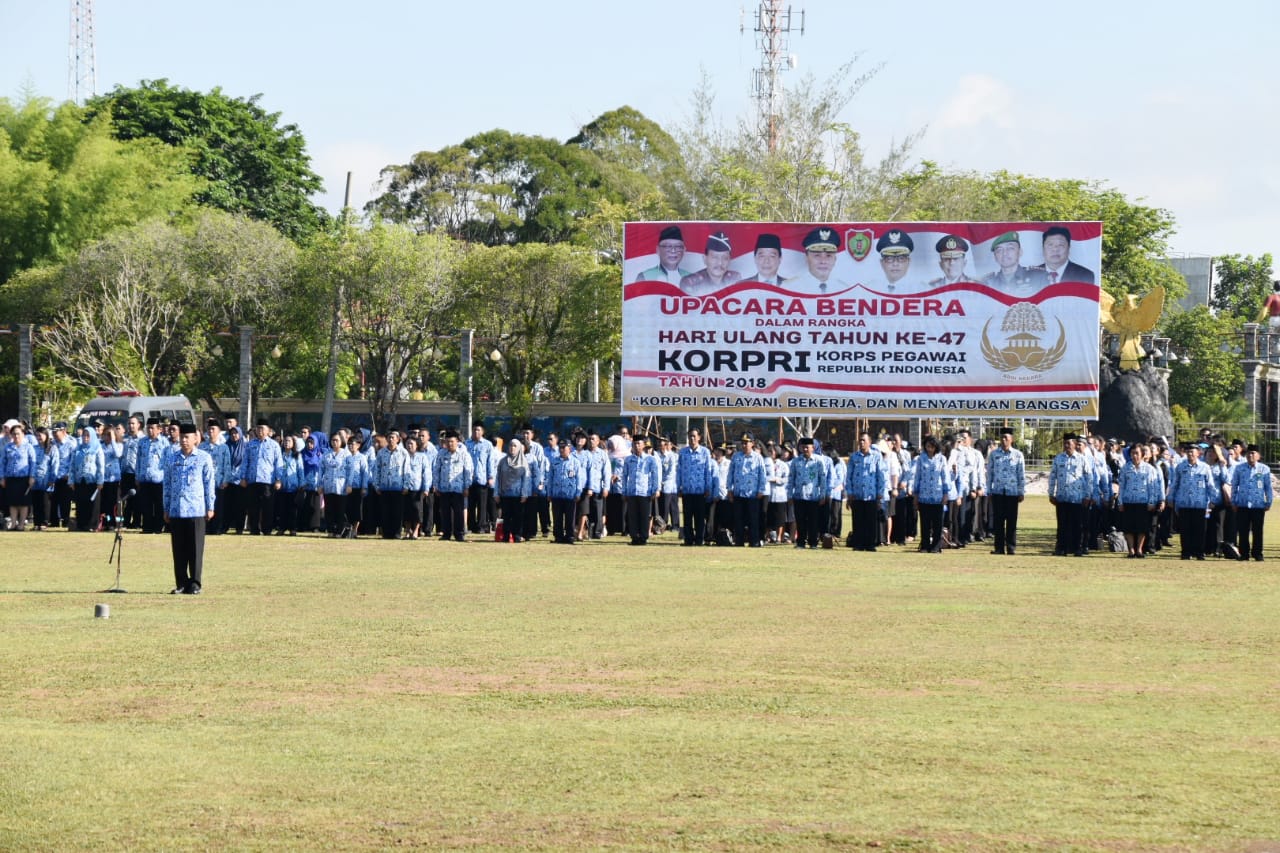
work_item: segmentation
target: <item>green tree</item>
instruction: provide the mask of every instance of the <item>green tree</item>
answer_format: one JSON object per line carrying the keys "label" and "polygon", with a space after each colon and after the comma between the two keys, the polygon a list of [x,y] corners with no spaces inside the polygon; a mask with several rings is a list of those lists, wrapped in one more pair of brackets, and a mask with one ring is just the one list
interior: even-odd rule
{"label": "green tree", "polygon": [[208,182],[198,197],[200,203],[270,223],[287,236],[296,240],[314,232],[326,216],[309,198],[323,188],[321,178],[312,171],[303,135],[295,124],[280,125],[281,113],[269,113],[259,105],[261,94],[245,98],[231,97],[215,86],[208,94],[177,87],[162,79],[142,82],[136,87],[119,86],[87,103],[87,118],[109,114],[118,140],[153,139],[191,152],[191,170]]}
{"label": "green tree", "polygon": [[[132,389],[147,393],[186,393],[209,400],[236,391],[238,364],[233,345],[221,359],[213,353],[220,342],[213,332],[243,324],[256,326],[264,333],[280,335],[281,350],[289,350],[291,337],[304,341],[317,332],[313,323],[286,324],[290,300],[284,287],[292,276],[296,248],[269,225],[215,211],[206,211],[191,224],[181,225],[152,221],[119,232],[90,245],[67,262],[20,272],[0,296],[0,309],[19,320],[41,323],[34,335],[38,360],[51,364],[80,386]],[[276,374],[280,367],[255,361],[255,379]]]}
{"label": "green tree", "polygon": [[678,151],[670,137],[633,109],[625,108],[602,116],[567,143],[495,129],[439,150],[418,152],[408,164],[387,166],[382,173],[382,193],[368,204],[365,210],[388,221],[410,225],[420,233],[439,232],[459,239],[493,246],[525,242],[592,242],[594,238],[583,233],[583,220],[599,212],[603,203],[620,211],[643,210],[669,216],[676,210],[665,194],[676,191],[684,178]]}
{"label": "green tree", "polygon": [[[370,229],[335,228],[318,236],[305,248],[300,266],[298,299],[304,304],[315,306],[315,325],[327,336],[334,296],[340,285],[344,294],[339,328],[343,347],[358,363],[373,423],[382,428],[395,422],[399,402],[410,394],[414,379],[428,372],[437,339],[454,337],[455,320],[452,312],[456,298],[453,274],[463,247],[444,234],[416,234],[405,227],[377,221]],[[323,370],[326,358],[316,358]]]}
{"label": "green tree", "polygon": [[177,216],[190,208],[192,197],[204,184],[187,169],[186,155],[150,140],[123,142],[113,139],[110,121],[105,117],[85,121],[83,110],[69,102],[54,108],[48,100],[30,98],[16,105],[0,98],[0,284],[8,280],[15,272],[42,262],[63,260],[94,239],[148,218]]}
{"label": "green tree", "polygon": [[467,253],[458,270],[458,287],[464,297],[457,310],[475,324],[480,336],[495,343],[501,360],[477,359],[477,391],[488,389],[506,402],[517,419],[527,417],[538,400],[566,398],[590,372],[593,360],[616,359],[620,344],[621,278],[617,267],[600,264],[592,251],[570,246],[527,243],[508,247],[478,248]]}
{"label": "green tree", "polygon": [[1216,258],[1214,262],[1216,276],[1211,303],[1216,311],[1249,321],[1258,320],[1262,306],[1271,291],[1273,258],[1269,252],[1257,257],[1235,254]]}
{"label": "green tree", "polygon": [[1162,325],[1163,333],[1190,357],[1190,363],[1177,363],[1172,366],[1169,378],[1169,399],[1171,404],[1180,405],[1197,416],[1212,409],[1221,410],[1227,403],[1240,397],[1243,389],[1244,375],[1237,355],[1223,342],[1236,340],[1237,322],[1232,318],[1214,316],[1206,306],[1198,306],[1192,310],[1168,315]]}

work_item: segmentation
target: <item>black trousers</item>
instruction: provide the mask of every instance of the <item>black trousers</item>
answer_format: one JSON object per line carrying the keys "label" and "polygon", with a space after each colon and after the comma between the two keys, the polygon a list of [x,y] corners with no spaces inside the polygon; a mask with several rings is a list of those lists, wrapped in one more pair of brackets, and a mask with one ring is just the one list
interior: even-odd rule
{"label": "black trousers", "polygon": [[174,569],[175,587],[179,589],[197,589],[202,587],[202,574],[204,545],[206,530],[206,519],[202,516],[195,518],[171,518],[169,522]]}
{"label": "black trousers", "polygon": [[528,502],[522,502],[521,498],[517,496],[500,498],[504,541],[523,540],[525,533],[525,508]]}
{"label": "black trousers", "polygon": [[357,531],[363,520],[363,512],[365,497],[365,489],[353,488],[350,494],[346,496],[346,509],[347,523],[352,527],[353,531]]}
{"label": "black trousers", "polygon": [[1179,509],[1177,511],[1180,529],[1181,557],[1205,557],[1205,539],[1206,525],[1205,510],[1201,508]]}
{"label": "black trousers", "polygon": [[918,509],[918,516],[920,532],[919,543],[919,550],[927,552],[940,552],[942,548],[943,504],[920,503]]}
{"label": "black trousers", "polygon": [[245,531],[247,496],[247,487],[242,487],[236,482],[232,482],[219,492],[222,497],[222,507],[217,511],[217,515],[221,520],[219,528],[222,532],[233,531],[239,534]]}
{"label": "black trousers", "polygon": [[73,489],[66,477],[61,477],[56,482],[52,502],[52,508],[51,525],[55,524],[70,529],[70,523]]}
{"label": "black trousers", "polygon": [[251,533],[270,533],[274,524],[275,498],[274,483],[256,483],[250,482],[247,486],[247,503],[248,527]]}
{"label": "black trousers", "polygon": [[437,496],[437,508],[440,514],[441,526],[443,531],[442,538],[446,539],[453,538],[460,542],[464,541],[466,534],[465,515],[466,505],[465,494],[460,492],[440,492]]}
{"label": "black trousers", "polygon": [[346,495],[339,493],[325,493],[324,501],[325,528],[330,533],[340,533],[346,525]]}
{"label": "black trousers", "polygon": [[398,539],[403,524],[404,508],[404,493],[399,490],[384,490],[379,493],[379,503],[381,534],[383,539]]}
{"label": "black trousers", "polygon": [[670,492],[663,492],[659,499],[660,511],[662,516],[670,528],[677,530],[680,528],[680,519],[679,496],[674,490]]}
{"label": "black trousers", "polygon": [[1236,522],[1238,541],[1239,559],[1251,556],[1258,560],[1263,558],[1263,530],[1266,510],[1259,508],[1241,508],[1236,511]]}
{"label": "black trousers", "polygon": [[575,539],[575,527],[577,502],[577,498],[556,498],[551,501],[552,505],[553,527],[553,538],[556,543],[572,543]]}
{"label": "black trousers", "polygon": [[762,502],[759,497],[735,497],[731,501],[735,544],[740,546],[750,544],[754,545],[760,542],[761,508]]}
{"label": "black trousers", "polygon": [[604,538],[605,533],[605,497],[597,491],[588,500],[588,535],[594,539]]}
{"label": "black trousers", "polygon": [[605,502],[606,525],[610,534],[621,534],[626,532],[626,519],[625,500],[620,491],[611,491]]}
{"label": "black trousers", "polygon": [[796,521],[797,533],[796,544],[816,548],[820,537],[824,533],[822,522],[824,516],[828,514],[828,508],[815,501],[795,499],[793,503]]}
{"label": "black trousers", "polygon": [[[131,529],[138,527],[139,512],[136,500],[129,500],[123,505],[124,525]],[[136,473],[121,472],[120,495],[127,495],[130,490],[137,490]]]}
{"label": "black trousers", "polygon": [[92,531],[96,530],[99,519],[99,509],[101,501],[101,487],[95,483],[79,483],[74,486],[75,510],[75,529],[81,532]]}
{"label": "black trousers", "polygon": [[1057,534],[1055,552],[1068,555],[1085,553],[1084,538],[1087,509],[1082,503],[1059,502],[1056,506]]}
{"label": "black trousers", "polygon": [[708,514],[707,500],[704,493],[690,493],[682,495],[684,520],[683,540],[686,544],[695,545],[703,545],[706,541]]}
{"label": "black trousers", "polygon": [[879,500],[851,500],[851,504],[853,543],[855,550],[874,551],[879,541]]}
{"label": "black trousers", "polygon": [[1016,546],[1016,532],[1019,510],[1018,496],[991,494],[989,498],[993,517],[994,537],[994,546],[997,551],[1013,550]]}
{"label": "black trousers", "polygon": [[468,522],[468,527],[472,533],[487,532],[490,521],[489,516],[489,505],[492,489],[486,485],[472,484],[468,490],[468,503],[470,511]]}
{"label": "black trousers", "polygon": [[139,482],[137,487],[141,530],[145,533],[160,533],[163,529],[163,487],[161,483]]}
{"label": "black trousers", "polygon": [[627,496],[625,500],[626,524],[633,544],[643,545],[648,542],[653,500],[648,496]]}

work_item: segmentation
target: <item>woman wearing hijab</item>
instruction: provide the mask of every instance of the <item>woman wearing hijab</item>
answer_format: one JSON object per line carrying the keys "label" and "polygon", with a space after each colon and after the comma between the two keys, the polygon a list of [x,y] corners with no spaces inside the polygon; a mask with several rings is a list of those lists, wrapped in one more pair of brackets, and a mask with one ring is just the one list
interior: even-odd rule
{"label": "woman wearing hijab", "polygon": [[287,531],[290,536],[296,536],[300,511],[300,485],[304,476],[300,440],[296,435],[285,435],[281,449],[282,460],[279,495],[275,501],[275,531],[277,536],[284,535]]}
{"label": "woman wearing hijab", "polygon": [[495,485],[501,506],[503,541],[524,542],[524,511],[532,489],[532,472],[525,457],[523,443],[513,437],[507,444],[506,453],[498,463],[495,478]]}
{"label": "woman wearing hijab", "polygon": [[243,439],[239,426],[228,427],[226,444],[228,452],[228,478],[223,488],[224,504],[224,512],[223,531],[243,534],[245,525],[246,489],[240,483],[240,477],[243,466],[247,444]]}
{"label": "woman wearing hijab", "polygon": [[72,488],[75,505],[76,531],[81,532],[93,532],[98,525],[101,494],[105,472],[104,455],[96,432],[90,425],[80,429],[80,440],[71,455],[68,481]]}
{"label": "woman wearing hijab", "polygon": [[303,469],[302,481],[299,487],[300,499],[298,526],[304,532],[321,529],[323,524],[321,490],[321,464],[329,445],[328,436],[322,432],[311,432],[306,438],[302,449]]}

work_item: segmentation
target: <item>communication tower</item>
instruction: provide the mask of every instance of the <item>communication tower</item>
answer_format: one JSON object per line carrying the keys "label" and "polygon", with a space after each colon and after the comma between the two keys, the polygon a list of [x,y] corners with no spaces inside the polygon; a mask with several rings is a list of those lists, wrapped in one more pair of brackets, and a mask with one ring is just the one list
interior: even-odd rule
{"label": "communication tower", "polygon": [[[793,13],[790,6],[784,7],[781,0],[761,0],[755,12],[756,46],[760,53],[760,65],[753,70],[752,93],[757,102],[757,118],[760,134],[770,152],[776,150],[780,122],[782,91],[778,78],[781,71],[795,67],[797,63],[795,55],[789,53],[789,39],[792,32]],[[804,35],[804,9],[799,12],[798,33]],[[745,32],[745,20],[740,28]]]}
{"label": "communication tower", "polygon": [[68,98],[79,105],[96,95],[96,66],[94,40],[93,0],[71,0],[70,9],[69,69],[68,70]]}

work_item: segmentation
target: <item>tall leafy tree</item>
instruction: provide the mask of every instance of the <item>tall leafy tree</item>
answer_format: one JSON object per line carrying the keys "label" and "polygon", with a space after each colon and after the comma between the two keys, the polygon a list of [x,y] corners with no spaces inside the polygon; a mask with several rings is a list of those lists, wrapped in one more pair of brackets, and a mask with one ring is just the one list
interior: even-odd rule
{"label": "tall leafy tree", "polygon": [[185,155],[151,140],[124,142],[113,139],[110,121],[106,116],[86,121],[83,111],[71,102],[55,107],[45,99],[29,98],[16,104],[0,98],[0,284],[8,280],[15,272],[38,263],[66,259],[84,245],[112,231],[152,217],[170,217],[188,210],[203,183],[188,172]]}
{"label": "tall leafy tree", "polygon": [[1266,253],[1258,257],[1235,254],[1216,258],[1214,262],[1216,276],[1211,303],[1218,312],[1228,314],[1247,321],[1257,320],[1263,304],[1272,289],[1272,254]]}
{"label": "tall leafy tree", "polygon": [[[466,241],[496,246],[522,242],[565,242],[580,238],[581,219],[593,213],[601,200],[618,203],[630,198],[641,200],[658,192],[652,180],[622,163],[607,161],[628,136],[620,129],[612,125],[571,143],[499,130],[488,131],[437,151],[418,152],[407,164],[387,166],[382,173],[382,193],[365,207],[368,212],[390,221],[411,226],[419,232],[439,232]],[[664,158],[674,155],[668,147],[662,148]]]}
{"label": "tall leafy tree", "polygon": [[1238,356],[1222,343],[1234,340],[1238,322],[1232,317],[1215,317],[1206,306],[1201,305],[1189,311],[1169,315],[1162,325],[1163,332],[1190,356],[1190,363],[1179,363],[1172,366],[1169,378],[1169,401],[1197,415],[1212,409],[1221,409],[1226,403],[1239,397],[1244,379]]}
{"label": "tall leafy tree", "polygon": [[191,152],[191,170],[208,182],[198,199],[203,204],[271,223],[286,236],[297,239],[314,232],[324,218],[324,212],[309,199],[322,188],[321,178],[312,170],[303,135],[295,124],[280,124],[280,112],[268,112],[259,105],[261,94],[245,98],[229,96],[217,87],[207,93],[180,88],[162,79],[142,82],[136,87],[120,86],[86,104],[88,118],[109,113],[117,139],[154,139]]}
{"label": "tall leafy tree", "polygon": [[[213,352],[220,342],[213,332],[243,324],[256,326],[265,334],[281,335],[286,350],[290,334],[304,340],[313,324],[301,324],[302,333],[293,333],[285,322],[289,301],[284,288],[293,273],[295,247],[267,224],[208,210],[189,225],[152,221],[115,233],[82,249],[75,257],[63,263],[24,271],[14,278],[0,297],[0,308],[13,318],[41,324],[34,335],[40,361],[56,365],[61,373],[83,386],[132,389],[147,393],[187,393],[208,399],[237,390],[235,345],[220,360]],[[278,373],[278,366],[256,365],[255,378]]]}
{"label": "tall leafy tree", "polygon": [[466,254],[458,270],[458,287],[463,295],[458,314],[470,318],[483,338],[494,343],[501,356],[500,361],[478,360],[478,383],[504,399],[517,419],[528,416],[537,400],[562,398],[589,374],[593,360],[615,358],[620,342],[621,278],[617,267],[599,264],[595,252],[574,246],[527,243],[508,247],[478,248]]}
{"label": "tall leafy tree", "polygon": [[373,422],[381,428],[395,422],[400,401],[408,397],[414,379],[423,374],[423,363],[439,337],[453,337],[455,296],[454,273],[463,247],[444,234],[418,234],[403,226],[378,222],[365,231],[342,226],[317,236],[304,251],[299,274],[299,300],[318,309],[316,326],[327,334],[334,295],[340,284],[344,295],[341,310],[340,334],[344,349],[356,358]]}

